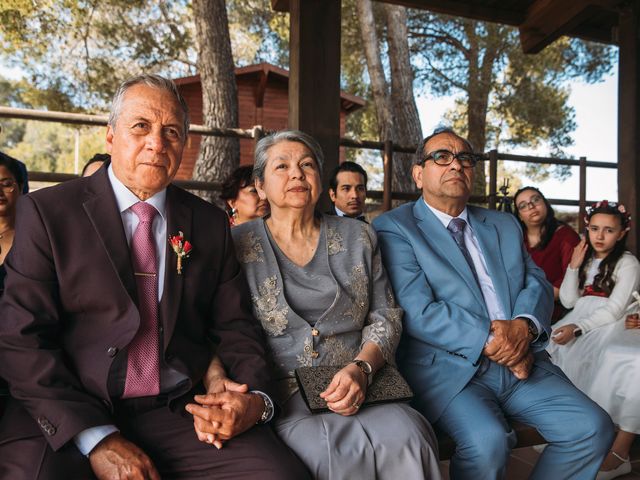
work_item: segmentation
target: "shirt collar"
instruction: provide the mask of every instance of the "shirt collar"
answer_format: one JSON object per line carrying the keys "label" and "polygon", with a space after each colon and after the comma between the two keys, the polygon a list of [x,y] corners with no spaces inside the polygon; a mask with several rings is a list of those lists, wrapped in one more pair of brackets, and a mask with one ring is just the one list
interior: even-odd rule
{"label": "shirt collar", "polygon": [[[108,170],[108,177],[115,195],[116,200],[120,213],[127,211],[132,206],[141,200],[136,196],[118,179],[113,171],[112,165],[109,165]],[[155,207],[164,220],[166,217],[166,188],[146,199],[148,200],[145,201]]]}
{"label": "shirt collar", "polygon": [[348,215],[337,207],[336,207],[334,203],[334,208],[337,216],[343,217],[361,219],[359,218],[364,218],[364,212],[354,217],[352,217]]}
{"label": "shirt collar", "polygon": [[469,226],[468,213],[466,205],[460,214],[456,217],[451,216],[429,205],[423,197],[422,198],[425,204],[442,224],[446,229],[453,218],[458,218],[463,219]]}

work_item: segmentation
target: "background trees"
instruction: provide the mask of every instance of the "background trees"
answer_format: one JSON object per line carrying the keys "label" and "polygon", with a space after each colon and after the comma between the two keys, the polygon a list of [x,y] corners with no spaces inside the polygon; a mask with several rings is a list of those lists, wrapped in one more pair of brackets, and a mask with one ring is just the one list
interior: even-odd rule
{"label": "background trees", "polygon": [[[417,71],[418,86],[438,95],[462,94],[455,108],[448,113],[447,120],[467,136],[478,151],[485,151],[492,148],[510,149],[514,147],[545,148],[550,156],[565,156],[563,149],[574,143],[571,136],[576,127],[573,110],[568,103],[569,92],[568,81],[579,79],[588,82],[597,82],[612,69],[615,59],[615,50],[609,46],[563,37],[535,56],[522,54],[516,28],[434,14],[422,11],[412,11],[409,21],[413,56]],[[525,173],[540,180],[551,174],[564,177],[570,173],[567,167],[557,166],[552,172],[544,166],[530,165]]]}
{"label": "background trees", "polygon": [[[614,61],[614,48],[563,38],[534,57],[522,55],[516,31],[510,27],[438,15],[368,0],[343,0],[342,29],[342,89],[371,100],[366,108],[348,117],[347,134],[354,137],[390,139],[404,145],[416,144],[422,136],[416,102],[417,95],[457,95],[457,102],[443,120],[467,135],[477,149],[528,147],[545,154],[560,155],[572,141],[571,134],[575,129],[574,112],[568,104],[568,82],[577,78],[594,83],[610,71]],[[206,125],[212,126],[234,126],[237,118],[234,102],[233,66],[266,61],[288,68],[288,16],[271,10],[269,0],[178,0],[173,2],[132,0],[51,0],[47,2],[13,0],[10,7],[0,5],[0,58],[3,64],[18,65],[26,78],[17,88],[23,105],[70,111],[104,111],[116,85],[125,77],[142,72],[156,72],[175,77],[201,72],[205,94]],[[202,154],[195,170],[197,179],[218,180],[237,164],[237,142],[209,137],[202,145]],[[24,124],[13,122],[0,139],[5,147],[16,148],[27,132]],[[394,189],[409,190],[413,187],[406,174],[410,157],[397,156]],[[529,176],[568,175],[568,169],[531,166],[525,171]],[[348,156],[365,162],[373,156],[349,150]],[[429,117],[428,105],[422,116]]]}

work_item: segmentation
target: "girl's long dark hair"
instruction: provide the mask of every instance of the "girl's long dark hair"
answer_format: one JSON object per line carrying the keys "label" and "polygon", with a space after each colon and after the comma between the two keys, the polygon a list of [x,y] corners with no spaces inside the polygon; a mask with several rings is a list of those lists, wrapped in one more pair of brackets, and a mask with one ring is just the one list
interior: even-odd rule
{"label": "girl's long dark hair", "polygon": [[[613,272],[618,261],[622,256],[626,250],[626,245],[627,233],[616,243],[613,249],[600,263],[598,268],[598,272],[594,278],[592,286],[595,292],[602,292],[609,296],[615,286],[615,282],[613,278]],[[596,214],[606,214],[615,216],[619,219],[622,229],[627,229],[630,221],[628,214],[619,211],[617,203],[602,201],[595,205],[588,210],[586,218],[587,222]],[[586,267],[594,256],[594,251],[587,232],[586,239],[588,247],[583,261],[579,268],[579,288],[583,289],[586,279]]]}
{"label": "girl's long dark hair", "polygon": [[518,195],[527,190],[531,190],[536,192],[541,197],[545,204],[547,209],[547,213],[541,228],[541,241],[536,245],[530,247],[536,250],[544,250],[550,242],[555,232],[559,225],[566,225],[565,223],[555,218],[555,213],[549,202],[538,188],[531,186],[525,186],[516,191],[513,197],[513,202],[515,209],[515,214],[522,228],[523,232],[527,232],[527,227],[520,217],[516,202],[516,199]]}

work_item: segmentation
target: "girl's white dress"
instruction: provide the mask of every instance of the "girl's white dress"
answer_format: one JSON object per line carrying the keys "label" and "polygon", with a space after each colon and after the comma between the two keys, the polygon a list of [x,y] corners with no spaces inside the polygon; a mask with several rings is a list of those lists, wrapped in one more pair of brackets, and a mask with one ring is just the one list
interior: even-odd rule
{"label": "girl's white dress", "polygon": [[[550,340],[547,350],[554,364],[558,365],[575,385],[603,408],[622,430],[638,434],[640,430],[640,329],[624,329],[626,314],[639,312],[638,305],[628,308],[634,301],[632,293],[640,287],[640,263],[631,253],[625,252],[614,269],[613,276],[616,283],[610,297],[582,296],[584,290],[579,290],[578,270],[568,268],[560,289],[560,299],[565,308],[573,308],[554,328],[573,323],[582,329],[583,335],[564,345],[559,345]],[[592,284],[600,260],[592,260],[589,265],[585,286]]]}

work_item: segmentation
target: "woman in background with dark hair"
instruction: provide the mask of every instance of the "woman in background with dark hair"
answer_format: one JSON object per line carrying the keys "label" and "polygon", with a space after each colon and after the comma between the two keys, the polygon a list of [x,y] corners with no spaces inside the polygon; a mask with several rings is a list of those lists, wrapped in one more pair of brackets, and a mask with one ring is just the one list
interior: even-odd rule
{"label": "woman in background with dark hair", "polygon": [[259,198],[253,180],[253,166],[241,166],[232,173],[223,184],[220,198],[225,201],[226,211],[229,216],[231,226],[236,226],[251,220],[262,217],[269,212],[269,205],[267,201]]}
{"label": "woman in background with dark hair", "polygon": [[574,249],[580,240],[579,236],[571,227],[555,218],[555,213],[549,202],[537,188],[531,186],[527,186],[518,190],[513,197],[518,219],[523,229],[525,246],[535,263],[544,271],[548,281],[553,285],[554,292],[555,306],[552,318],[552,324],[559,320],[566,311],[559,302],[559,290]]}
{"label": "woman in background with dark hair", "polygon": [[554,364],[558,365],[575,385],[608,412],[619,429],[611,449],[598,474],[597,480],[608,480],[630,472],[629,452],[636,434],[640,433],[640,329],[626,320],[628,313],[638,312],[638,302],[631,306],[640,284],[640,263],[626,248],[626,240],[631,218],[623,205],[603,200],[587,210],[587,236],[576,246],[560,290],[560,299],[563,306],[574,309],[555,325],[547,350]]}
{"label": "woman in background with dark hair", "polygon": [[103,166],[105,162],[110,162],[111,158],[110,154],[102,153],[96,153],[84,166],[81,173],[81,177],[85,177],[93,175],[97,171]]}
{"label": "woman in background with dark hair", "polygon": [[[16,204],[19,197],[22,193],[26,179],[23,167],[18,161],[0,152],[0,298],[4,291],[4,282],[6,274],[4,263],[6,257],[13,244],[16,212]],[[4,408],[4,396],[8,394],[7,385],[4,379],[0,378],[0,415],[2,415]]]}
{"label": "woman in background with dark hair", "polygon": [[16,160],[0,152],[0,295],[2,295],[4,288],[4,280],[6,273],[4,265],[4,261],[13,243],[16,209],[16,204],[19,196],[21,195],[25,179],[22,169]]}

